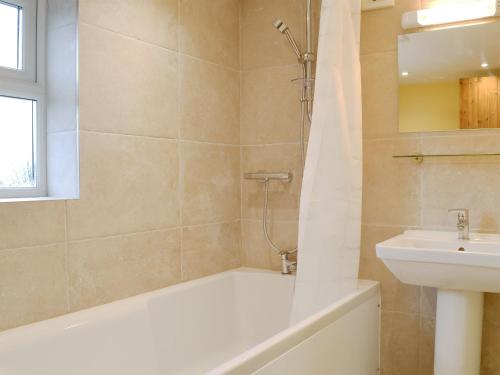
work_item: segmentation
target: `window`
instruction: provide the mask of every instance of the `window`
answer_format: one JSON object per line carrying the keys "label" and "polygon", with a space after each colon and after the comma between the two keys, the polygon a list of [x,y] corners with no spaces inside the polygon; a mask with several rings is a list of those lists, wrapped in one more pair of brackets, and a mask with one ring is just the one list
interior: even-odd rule
{"label": "window", "polygon": [[45,100],[42,64],[41,56],[37,56],[37,51],[43,51],[43,18],[36,8],[43,0],[0,0],[0,199],[11,198],[27,198],[46,195],[45,157],[44,153],[46,141],[45,126]]}
{"label": "window", "polygon": [[22,36],[22,8],[11,4],[0,2],[0,44],[2,48],[0,51],[0,66],[18,70],[22,69]]}
{"label": "window", "polygon": [[0,77],[35,81],[36,77],[37,25],[37,0],[0,0]]}

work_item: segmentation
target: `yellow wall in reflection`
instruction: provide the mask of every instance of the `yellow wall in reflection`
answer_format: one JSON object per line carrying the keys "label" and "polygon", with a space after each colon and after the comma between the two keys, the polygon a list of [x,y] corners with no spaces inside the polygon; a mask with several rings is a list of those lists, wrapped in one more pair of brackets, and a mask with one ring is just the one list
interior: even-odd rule
{"label": "yellow wall in reflection", "polygon": [[460,93],[459,80],[447,82],[426,84],[415,84],[401,85],[399,88],[399,128],[401,132],[434,131],[456,130],[460,128],[459,97]]}

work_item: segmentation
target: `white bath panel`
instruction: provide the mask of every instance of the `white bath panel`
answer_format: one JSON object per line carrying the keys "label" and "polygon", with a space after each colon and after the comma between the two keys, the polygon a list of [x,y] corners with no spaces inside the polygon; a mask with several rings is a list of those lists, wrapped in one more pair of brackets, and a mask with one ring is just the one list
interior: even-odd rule
{"label": "white bath panel", "polygon": [[361,3],[361,7],[362,11],[368,11],[372,10],[385,8],[394,7],[395,3],[395,0],[362,0]]}

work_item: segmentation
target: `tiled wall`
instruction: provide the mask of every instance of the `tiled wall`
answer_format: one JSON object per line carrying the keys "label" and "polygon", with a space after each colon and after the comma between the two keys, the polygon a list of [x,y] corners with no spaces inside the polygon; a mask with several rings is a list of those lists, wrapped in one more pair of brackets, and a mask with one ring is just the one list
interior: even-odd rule
{"label": "tiled wall", "polygon": [[[361,42],[363,87],[364,175],[362,254],[360,276],[381,281],[382,289],[382,374],[387,375],[432,375],[436,293],[434,289],[405,285],[399,282],[375,256],[374,244],[410,228],[427,228],[453,230],[456,218],[447,212],[447,208],[466,207],[471,208],[471,225],[473,230],[500,231],[500,205],[498,193],[500,158],[445,158],[438,160],[425,160],[423,164],[417,165],[408,160],[393,160],[392,154],[419,152],[425,153],[486,152],[498,151],[500,144],[500,133],[495,131],[407,134],[398,134],[398,104],[397,35],[404,32],[400,29],[401,14],[405,11],[426,7],[428,2],[417,0],[397,0],[394,8],[363,13]],[[486,295],[483,337],[482,375],[500,375],[500,299],[494,295]]]}
{"label": "tiled wall", "polygon": [[[283,35],[272,27],[273,19],[280,18],[288,25],[301,45],[305,39],[305,0],[241,0],[241,7],[241,139],[241,172],[252,172],[260,170],[293,173],[293,181],[289,184],[281,182],[271,182],[269,198],[270,208],[270,235],[277,245],[287,249],[297,247],[298,212],[302,174],[300,151],[300,87],[290,81],[301,76],[301,71],[295,56]],[[242,181],[242,253],[244,266],[280,269],[279,258],[267,245],[262,231],[263,185],[255,181]],[[319,2],[315,1],[315,16],[318,12]]]}
{"label": "tiled wall", "polygon": [[80,97],[81,199],[73,201],[10,203],[0,203],[0,330],[17,326],[231,268],[240,266],[240,77],[239,2],[234,0],[80,0]]}

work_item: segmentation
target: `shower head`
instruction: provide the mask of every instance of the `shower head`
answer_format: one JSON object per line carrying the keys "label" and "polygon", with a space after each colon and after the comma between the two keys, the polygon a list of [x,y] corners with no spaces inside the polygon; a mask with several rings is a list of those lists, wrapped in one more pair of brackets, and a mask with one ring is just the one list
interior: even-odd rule
{"label": "shower head", "polygon": [[300,62],[301,60],[302,62],[303,57],[299,47],[287,25],[280,19],[277,19],[273,21],[273,25],[280,33],[284,34],[290,44],[293,51],[296,55]]}
{"label": "shower head", "polygon": [[284,33],[287,29],[288,31],[288,26],[280,19],[275,19],[273,22],[273,26],[279,31],[282,33]]}

